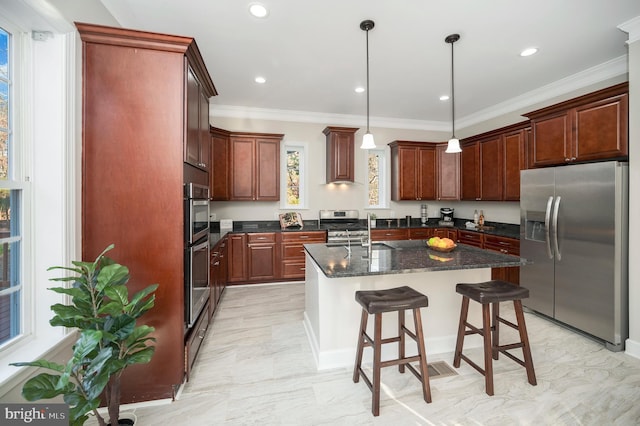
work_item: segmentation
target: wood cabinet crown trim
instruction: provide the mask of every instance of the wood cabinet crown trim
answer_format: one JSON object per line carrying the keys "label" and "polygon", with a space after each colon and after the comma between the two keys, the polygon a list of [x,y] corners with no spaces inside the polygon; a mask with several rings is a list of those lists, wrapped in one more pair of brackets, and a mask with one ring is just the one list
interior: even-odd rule
{"label": "wood cabinet crown trim", "polygon": [[533,119],[551,115],[556,112],[568,110],[588,103],[622,95],[627,94],[629,85],[627,81],[619,84],[593,92],[555,104],[536,110],[523,114],[523,116]]}

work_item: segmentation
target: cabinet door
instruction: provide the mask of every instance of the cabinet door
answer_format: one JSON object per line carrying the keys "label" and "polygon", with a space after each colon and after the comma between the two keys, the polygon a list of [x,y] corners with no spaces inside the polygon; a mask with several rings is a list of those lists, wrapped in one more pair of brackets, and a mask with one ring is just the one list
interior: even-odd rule
{"label": "cabinet door", "polygon": [[239,201],[254,200],[254,143],[255,139],[251,138],[232,138],[230,143],[231,149],[230,155],[231,157],[231,164],[230,168],[231,176],[230,189],[231,193],[230,199]]}
{"label": "cabinet door", "polygon": [[418,150],[414,147],[398,147],[394,149],[397,153],[392,153],[392,157],[397,154],[397,170],[392,170],[392,181],[394,181],[392,191],[392,200],[396,201],[403,200],[416,200],[418,191],[417,186],[417,181],[416,176],[418,172],[416,168],[418,163],[417,156]]}
{"label": "cabinet door", "polygon": [[274,233],[253,233],[248,235],[247,254],[248,278],[250,281],[265,280],[271,280],[277,278],[278,271],[277,268],[277,260],[276,241]]}
{"label": "cabinet door", "polygon": [[187,133],[184,148],[184,161],[195,166],[200,167],[200,137],[199,118],[200,90],[199,84],[190,66],[187,73],[187,78],[186,121]]}
{"label": "cabinet door", "polygon": [[436,236],[442,238],[448,238],[452,240],[453,241],[457,241],[458,237],[457,236],[458,234],[456,229],[446,228],[436,228],[434,231],[434,236]]}
{"label": "cabinet door", "polygon": [[246,234],[231,234],[228,239],[227,277],[229,283],[247,281],[246,250]]}
{"label": "cabinet door", "polygon": [[521,130],[511,133],[504,134],[504,200],[511,201],[518,201],[520,198],[520,171],[526,169],[525,154],[526,139],[527,130]]}
{"label": "cabinet door", "polygon": [[430,238],[435,235],[434,234],[434,229],[432,228],[410,228],[409,231],[409,239],[412,240],[420,240],[420,239],[424,240]]}
{"label": "cabinet door", "polygon": [[474,142],[462,146],[461,159],[461,200],[480,200],[480,190],[479,161],[480,151],[478,142]]}
{"label": "cabinet door", "polygon": [[417,164],[417,200],[436,200],[436,152],[435,147],[430,147],[428,148],[419,148],[417,154],[418,163]]}
{"label": "cabinet door", "polygon": [[574,114],[575,140],[575,148],[573,152],[572,161],[585,161],[621,157],[627,155],[627,146],[628,94],[622,95],[577,107]]}
{"label": "cabinet door", "polygon": [[230,199],[229,190],[229,136],[218,132],[212,132],[211,142],[210,181],[210,190],[212,200],[219,201],[225,201]]}
{"label": "cabinet door", "polygon": [[436,149],[438,158],[437,165],[437,186],[438,184],[437,197],[438,200],[460,200],[460,153],[445,153],[446,145],[438,145]]}
{"label": "cabinet door", "polygon": [[503,199],[503,179],[504,171],[503,148],[503,140],[501,135],[490,139],[483,140],[479,142],[480,163],[479,171],[480,181],[480,200],[486,200],[499,201]]}
{"label": "cabinet door", "polygon": [[481,233],[470,231],[463,230],[459,230],[457,233],[458,238],[457,239],[459,243],[461,243],[481,248],[483,247],[483,236]]}
{"label": "cabinet door", "polygon": [[271,139],[256,139],[256,158],[255,162],[256,166],[256,174],[255,172],[256,181],[254,186],[256,190],[255,196],[255,200],[264,201],[278,201],[280,198],[280,154],[280,141]]}
{"label": "cabinet door", "polygon": [[327,183],[338,181],[343,181],[354,182],[354,161],[355,133],[358,129],[354,128],[326,127],[323,132],[326,136],[326,177]]}
{"label": "cabinet door", "polygon": [[210,172],[211,144],[211,138],[209,120],[209,101],[203,90],[199,87],[199,156],[198,160],[202,168]]}
{"label": "cabinet door", "polygon": [[529,168],[539,167],[564,164],[570,160],[571,156],[571,140],[572,136],[570,116],[565,112],[550,116],[532,120],[533,141],[529,144]]}

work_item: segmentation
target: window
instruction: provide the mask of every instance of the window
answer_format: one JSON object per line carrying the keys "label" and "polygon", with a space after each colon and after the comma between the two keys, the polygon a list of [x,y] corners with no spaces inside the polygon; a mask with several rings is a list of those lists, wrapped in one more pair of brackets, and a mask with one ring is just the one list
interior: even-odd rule
{"label": "window", "polygon": [[387,208],[385,185],[386,179],[386,173],[385,150],[369,150],[367,157],[367,206],[370,208]]}
{"label": "window", "polygon": [[13,93],[13,83],[12,36],[8,31],[0,27],[0,345],[18,336],[22,331],[21,317],[22,297],[22,281],[20,276],[21,264],[21,230],[20,226],[22,185],[20,180],[16,179],[18,175],[16,153],[18,149],[15,145],[13,135],[13,124],[12,113],[14,109],[15,97]]}
{"label": "window", "polygon": [[283,158],[281,162],[283,166],[281,208],[286,209],[306,209],[307,207],[305,166],[306,162],[306,150],[304,145],[286,143],[283,148]]}

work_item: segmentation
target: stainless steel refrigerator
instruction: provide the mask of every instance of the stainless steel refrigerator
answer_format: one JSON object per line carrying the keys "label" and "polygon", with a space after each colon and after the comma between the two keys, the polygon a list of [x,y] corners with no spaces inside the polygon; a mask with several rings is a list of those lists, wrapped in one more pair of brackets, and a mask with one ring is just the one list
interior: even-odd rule
{"label": "stainless steel refrigerator", "polygon": [[521,199],[520,256],[533,262],[520,268],[520,284],[530,290],[530,297],[522,301],[525,306],[603,341],[610,350],[623,350],[628,333],[628,163],[610,161],[521,171]]}

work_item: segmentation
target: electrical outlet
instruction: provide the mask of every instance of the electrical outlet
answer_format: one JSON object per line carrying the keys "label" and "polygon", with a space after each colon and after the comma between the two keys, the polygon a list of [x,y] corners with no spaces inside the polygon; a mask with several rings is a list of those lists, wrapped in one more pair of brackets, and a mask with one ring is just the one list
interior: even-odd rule
{"label": "electrical outlet", "polygon": [[209,218],[210,221],[215,221],[217,216],[216,213],[210,213]]}

